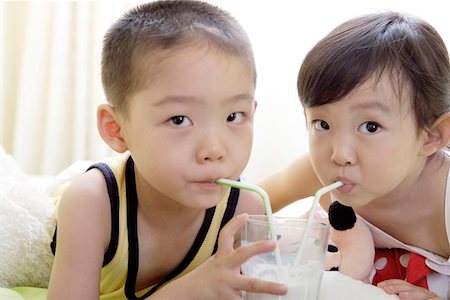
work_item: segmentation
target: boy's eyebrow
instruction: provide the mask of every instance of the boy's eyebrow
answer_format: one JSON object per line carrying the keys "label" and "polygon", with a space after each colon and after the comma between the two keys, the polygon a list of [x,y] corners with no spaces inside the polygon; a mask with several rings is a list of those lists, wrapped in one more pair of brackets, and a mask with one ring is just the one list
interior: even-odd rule
{"label": "boy's eyebrow", "polygon": [[254,100],[254,96],[255,95],[246,93],[244,94],[240,94],[233,97],[232,96],[232,100],[237,101],[235,102],[243,100],[248,101],[254,101],[255,99]]}
{"label": "boy's eyebrow", "polygon": [[172,103],[182,103],[195,101],[195,98],[191,97],[183,96],[167,96],[163,98],[155,103],[154,106],[161,106],[165,104]]}
{"label": "boy's eyebrow", "polygon": [[[201,103],[201,99],[195,97],[183,96],[178,96],[173,95],[165,97],[164,98],[154,104],[154,106],[160,106],[169,103],[176,103],[197,102]],[[246,94],[241,94],[234,96],[230,99],[234,102],[247,101],[254,101],[254,97],[252,94],[244,93]]]}

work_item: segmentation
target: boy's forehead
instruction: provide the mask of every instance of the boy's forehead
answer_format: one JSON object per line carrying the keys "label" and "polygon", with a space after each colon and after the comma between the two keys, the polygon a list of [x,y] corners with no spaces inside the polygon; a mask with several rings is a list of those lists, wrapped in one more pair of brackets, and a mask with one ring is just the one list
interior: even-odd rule
{"label": "boy's forehead", "polygon": [[246,62],[244,58],[238,56],[227,52],[216,47],[208,45],[187,45],[182,47],[177,47],[169,49],[155,49],[144,54],[139,57],[135,57],[133,65],[133,71],[132,73],[135,78],[135,87],[148,86],[156,78],[174,70],[182,71],[187,70],[195,65],[202,59],[207,59],[213,55],[218,62],[220,60],[238,62],[247,67],[251,75],[255,78],[255,73],[252,66]]}

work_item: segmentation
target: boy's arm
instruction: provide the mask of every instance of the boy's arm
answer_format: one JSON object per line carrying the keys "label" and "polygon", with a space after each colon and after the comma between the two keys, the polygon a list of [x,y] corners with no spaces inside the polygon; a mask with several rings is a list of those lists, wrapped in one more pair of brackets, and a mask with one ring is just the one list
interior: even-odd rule
{"label": "boy's arm", "polygon": [[111,217],[109,200],[104,179],[99,170],[91,170],[77,177],[64,193],[59,204],[57,222],[57,247],[49,286],[48,299],[82,299],[86,300],[99,298],[100,277],[104,253],[110,239]]}
{"label": "boy's arm", "polygon": [[279,295],[284,295],[287,290],[284,285],[245,276],[241,274],[240,269],[241,265],[251,257],[258,254],[266,252],[273,251],[275,244],[271,241],[262,241],[241,247],[239,247],[240,241],[240,229],[244,224],[248,214],[264,214],[264,207],[260,197],[256,193],[241,189],[238,204],[236,208],[235,215],[221,230],[219,236],[217,252],[201,265],[197,268],[184,276],[171,282],[151,296],[147,299],[208,299],[223,300],[241,299],[241,291],[268,293]]}
{"label": "boy's arm", "polygon": [[[284,169],[269,176],[262,180],[259,184],[267,193],[269,195],[272,208],[274,212],[278,211],[284,207],[296,201],[310,196],[314,196],[315,192],[323,186],[317,177],[314,171],[308,153],[299,157]],[[321,198],[321,205],[326,211],[331,201],[331,199],[328,193]]]}
{"label": "boy's arm", "polygon": [[151,296],[147,299],[182,299],[186,300],[195,299],[201,299],[228,300],[241,299],[241,291],[261,293],[268,293],[278,295],[284,295],[287,291],[287,287],[282,284],[271,282],[245,276],[240,273],[240,266],[251,257],[261,253],[273,251],[275,245],[272,241],[266,240],[253,243],[236,249],[234,243],[236,234],[245,223],[247,216],[246,214],[241,214],[233,218],[224,226],[219,235],[218,246],[217,252],[201,265],[197,268],[184,276],[171,282]]}

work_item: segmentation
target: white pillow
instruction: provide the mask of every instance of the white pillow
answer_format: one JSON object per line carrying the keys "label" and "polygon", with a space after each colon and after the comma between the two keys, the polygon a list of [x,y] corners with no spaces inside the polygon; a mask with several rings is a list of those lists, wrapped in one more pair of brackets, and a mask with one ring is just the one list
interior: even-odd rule
{"label": "white pillow", "polygon": [[47,287],[53,261],[53,257],[50,248],[54,225],[54,216],[55,206],[51,197],[45,192],[44,188],[37,185],[22,171],[14,159],[6,153],[0,145],[0,275],[0,286],[5,287],[24,286]]}

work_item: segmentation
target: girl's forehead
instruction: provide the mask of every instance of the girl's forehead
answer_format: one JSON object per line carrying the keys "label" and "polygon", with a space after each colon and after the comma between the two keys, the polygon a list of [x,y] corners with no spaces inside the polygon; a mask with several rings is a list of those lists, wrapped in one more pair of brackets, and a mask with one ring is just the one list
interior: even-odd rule
{"label": "girl's forehead", "polygon": [[408,86],[402,86],[400,90],[396,78],[385,73],[380,75],[373,75],[361,83],[352,90],[348,94],[336,101],[331,101],[323,105],[310,107],[306,107],[306,111],[307,115],[311,113],[327,112],[336,115],[356,114],[360,116],[369,114],[384,115],[394,118],[398,117],[402,119],[413,112],[411,92]]}
{"label": "girl's forehead", "polygon": [[399,105],[399,107],[405,107],[410,108],[412,104],[412,91],[409,82],[403,79],[398,72],[384,72],[380,74],[373,74],[351,91],[348,96],[353,96],[357,95],[361,96],[362,100],[366,99],[370,99],[385,102],[392,105]]}

